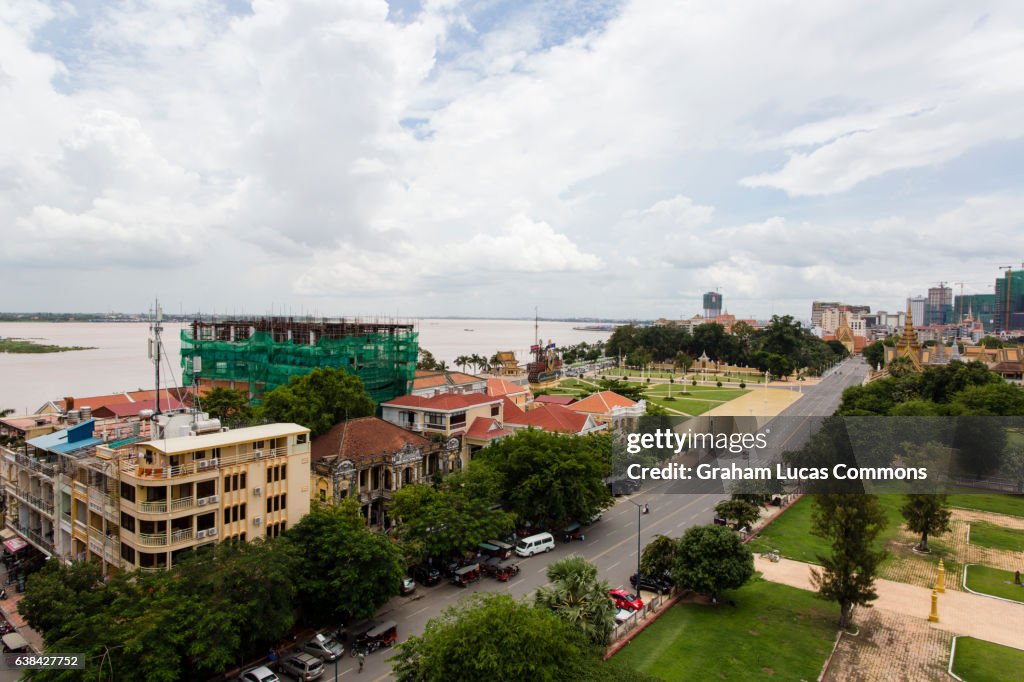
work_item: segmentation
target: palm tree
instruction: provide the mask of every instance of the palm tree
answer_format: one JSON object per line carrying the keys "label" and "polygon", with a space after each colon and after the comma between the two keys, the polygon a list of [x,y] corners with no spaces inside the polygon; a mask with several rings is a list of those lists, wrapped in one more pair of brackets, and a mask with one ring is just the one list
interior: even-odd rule
{"label": "palm tree", "polygon": [[470,363],[475,367],[478,374],[488,367],[488,362],[486,358],[478,354],[474,354],[470,358]]}
{"label": "palm tree", "polygon": [[472,364],[472,357],[465,355],[461,355],[454,359],[454,364],[462,369],[463,373],[467,365]]}
{"label": "palm tree", "polygon": [[539,606],[549,608],[573,626],[580,629],[591,642],[600,645],[606,645],[615,626],[615,607],[608,595],[609,587],[607,581],[598,581],[596,566],[577,554],[549,565],[547,572],[551,585],[540,588],[535,595],[535,603]]}
{"label": "palm tree", "polygon": [[0,409],[0,418],[4,418],[13,415],[15,412],[15,410],[11,408]]}

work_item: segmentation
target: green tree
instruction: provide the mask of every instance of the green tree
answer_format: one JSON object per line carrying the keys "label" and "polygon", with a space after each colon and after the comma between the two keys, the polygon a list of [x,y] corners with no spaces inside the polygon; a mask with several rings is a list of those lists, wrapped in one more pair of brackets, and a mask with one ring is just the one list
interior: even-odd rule
{"label": "green tree", "polygon": [[421,347],[418,352],[418,359],[416,369],[432,371],[445,369],[445,363],[437,361],[431,352]]}
{"label": "green tree", "polygon": [[464,354],[459,356],[454,359],[454,364],[460,368],[464,372],[466,367],[473,362],[470,356]]}
{"label": "green tree", "polygon": [[877,598],[874,583],[878,567],[885,555],[884,550],[875,549],[875,541],[886,524],[885,514],[876,495],[862,494],[839,494],[829,493],[815,496],[812,514],[812,533],[829,541],[832,551],[830,556],[817,555],[822,568],[812,570],[812,581],[822,598],[837,602],[840,607],[839,627],[848,628],[853,607],[857,605],[869,606],[871,601]]}
{"label": "green tree", "polygon": [[999,339],[989,335],[985,335],[987,336],[982,337],[979,343],[986,349],[997,349],[1002,347],[1003,343]]}
{"label": "green tree", "polygon": [[479,452],[474,460],[500,473],[503,482],[502,497],[519,519],[546,522],[558,527],[577,519],[585,519],[610,505],[611,497],[604,480],[611,474],[611,439],[606,432],[583,436],[566,436],[530,429],[504,439]]}
{"label": "green tree", "polygon": [[746,527],[751,529],[760,516],[760,509],[755,504],[742,500],[731,499],[719,502],[715,507],[715,511],[719,516],[728,520],[733,520],[739,528]]}
{"label": "green tree", "polygon": [[401,548],[386,535],[371,532],[366,526],[356,501],[349,499],[338,505],[313,504],[310,513],[287,532],[286,539],[294,545],[296,554],[302,558],[294,577],[300,604],[309,620],[319,623],[334,623],[349,614],[355,618],[369,618],[391,597],[398,593],[404,570]]}
{"label": "green tree", "polygon": [[293,377],[287,385],[280,386],[264,396],[264,413],[267,418],[279,422],[293,422],[309,428],[314,436],[324,433],[339,421],[373,415],[376,406],[366,391],[361,379],[340,369],[326,368],[317,368],[305,375]]}
{"label": "green tree", "polygon": [[251,419],[252,411],[247,396],[240,391],[233,389],[221,387],[215,387],[207,394],[201,398],[201,407],[212,417],[227,421],[236,421],[241,422]]}
{"label": "green tree", "polygon": [[875,341],[865,347],[862,351],[862,355],[867,363],[872,369],[876,369],[880,365],[884,364],[884,352],[885,345],[883,341]]}
{"label": "green tree", "polygon": [[596,566],[576,554],[548,565],[547,575],[552,584],[540,588],[535,594],[536,606],[554,611],[558,616],[583,633],[588,640],[598,646],[606,645],[615,626],[615,606],[608,597],[609,584],[598,580]]}
{"label": "green tree", "polygon": [[957,450],[956,462],[959,468],[979,478],[996,470],[1001,462],[1007,442],[1007,432],[1002,419],[989,416],[960,416],[956,420],[952,446]]}
{"label": "green tree", "polygon": [[678,547],[678,540],[659,534],[652,539],[644,548],[641,555],[640,569],[645,576],[653,576],[660,577],[666,572],[670,573],[675,563],[675,559]]}
{"label": "green tree", "polygon": [[712,525],[690,527],[678,541],[675,563],[672,574],[677,585],[708,595],[715,599],[722,591],[740,587],[752,577],[754,572],[753,557],[748,547],[743,543],[738,534],[724,527]]}
{"label": "green tree", "polygon": [[675,357],[674,364],[676,368],[683,370],[684,374],[693,366],[694,360],[692,356],[680,350]]}
{"label": "green tree", "polygon": [[611,391],[623,396],[631,400],[636,401],[643,399],[645,387],[625,382],[618,379],[599,379],[598,385],[602,391]]}
{"label": "green tree", "polygon": [[632,367],[643,368],[652,362],[653,358],[652,353],[645,348],[637,348],[630,352],[626,359],[626,364]]}
{"label": "green tree", "polygon": [[589,645],[581,632],[549,610],[537,608],[504,594],[476,594],[449,608],[440,616],[430,620],[421,636],[413,636],[397,647],[398,654],[394,659],[393,673],[400,682],[441,682],[449,680],[535,680],[549,682],[584,679],[580,670],[591,666]]}
{"label": "green tree", "polygon": [[398,536],[405,546],[412,543],[423,554],[414,558],[419,562],[428,557],[446,558],[476,548],[478,544],[492,538],[505,537],[513,527],[513,516],[497,506],[502,481],[498,473],[488,468],[471,465],[467,471],[451,473],[437,486],[418,485],[406,486],[395,492],[390,515],[398,521]]}
{"label": "green tree", "polygon": [[907,501],[900,510],[906,522],[907,529],[922,536],[917,547],[918,551],[928,552],[928,535],[938,536],[949,531],[951,512],[948,508],[946,494],[907,494]]}

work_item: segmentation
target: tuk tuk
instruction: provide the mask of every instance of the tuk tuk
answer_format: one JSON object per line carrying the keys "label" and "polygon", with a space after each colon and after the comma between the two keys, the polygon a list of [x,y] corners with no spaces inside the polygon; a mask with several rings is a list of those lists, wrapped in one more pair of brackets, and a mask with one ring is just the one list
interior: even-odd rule
{"label": "tuk tuk", "polygon": [[31,651],[30,645],[24,637],[19,632],[11,632],[4,635],[2,638],[4,653],[27,653]]}
{"label": "tuk tuk", "polygon": [[494,573],[494,577],[501,582],[506,582],[519,573],[521,568],[516,564],[499,565]]}
{"label": "tuk tuk", "polygon": [[514,549],[513,545],[493,539],[485,543],[497,548],[497,553],[493,555],[496,556],[503,560],[511,558]]}
{"label": "tuk tuk", "polygon": [[500,549],[495,545],[488,542],[484,543],[481,543],[478,545],[479,553],[485,556],[492,557],[497,557],[500,553]]}
{"label": "tuk tuk", "polygon": [[356,638],[355,643],[351,650],[351,655],[356,656],[360,650],[365,653],[371,653],[382,647],[391,646],[397,642],[397,623],[394,621],[384,621],[363,633]]}
{"label": "tuk tuk", "polygon": [[480,577],[480,565],[475,563],[455,570],[452,575],[450,582],[455,585],[462,587],[466,587],[469,583],[479,581]]}
{"label": "tuk tuk", "polygon": [[585,538],[584,532],[581,524],[577,522],[573,522],[563,529],[563,540],[566,544],[574,540],[584,540]]}
{"label": "tuk tuk", "polygon": [[493,577],[496,577],[498,570],[501,566],[501,559],[497,557],[490,557],[480,563],[480,571],[482,575]]}

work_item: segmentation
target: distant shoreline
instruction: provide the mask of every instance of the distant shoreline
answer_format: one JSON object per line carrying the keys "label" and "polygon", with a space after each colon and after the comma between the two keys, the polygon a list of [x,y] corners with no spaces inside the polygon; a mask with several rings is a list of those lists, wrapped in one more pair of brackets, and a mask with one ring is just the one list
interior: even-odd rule
{"label": "distant shoreline", "polygon": [[6,338],[0,338],[0,353],[21,354],[31,354],[54,353],[87,350],[95,350],[97,347],[67,346],[63,346],[37,343],[31,340],[11,337]]}
{"label": "distant shoreline", "polygon": [[[92,314],[40,313],[0,313],[0,322],[37,323],[150,323],[150,318],[142,316],[112,317],[108,315]],[[541,317],[538,322],[563,322],[585,324],[649,324],[652,320],[629,320],[608,318],[578,317]],[[415,316],[406,318],[402,317],[394,319],[411,321],[428,320],[465,320],[512,321],[534,321],[534,317],[493,317],[471,316]],[[170,315],[164,314],[163,323],[189,323],[196,319],[246,319],[260,316],[243,315],[191,316]],[[340,319],[328,315],[325,319]],[[321,315],[309,319],[321,319]],[[32,315],[39,317],[26,317]],[[358,319],[359,316],[351,316]]]}

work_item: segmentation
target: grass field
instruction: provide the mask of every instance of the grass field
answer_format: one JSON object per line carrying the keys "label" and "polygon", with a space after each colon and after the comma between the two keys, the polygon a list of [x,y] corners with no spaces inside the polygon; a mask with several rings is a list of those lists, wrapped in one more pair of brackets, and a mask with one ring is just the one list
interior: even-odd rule
{"label": "grass field", "polygon": [[972,564],[967,569],[967,587],[973,591],[1019,602],[1024,603],[1024,587],[1013,584],[1014,576],[1013,572],[976,564]]}
{"label": "grass field", "polygon": [[[836,631],[837,609],[811,592],[756,579],[739,590],[727,593],[719,606],[680,604],[671,608],[614,657],[616,662],[665,680],[815,680],[832,648]],[[727,606],[728,599],[736,600],[736,607]]]}
{"label": "grass field", "polygon": [[955,655],[952,670],[966,682],[1001,682],[1008,679],[1008,671],[1017,670],[1024,670],[1024,650],[1017,649],[969,637],[959,637],[956,642]]}
{"label": "grass field", "polygon": [[1024,531],[1011,529],[984,522],[973,522],[970,527],[970,543],[990,548],[1020,552],[1024,552]]}
{"label": "grass field", "polygon": [[657,397],[647,396],[646,399],[650,402],[675,412],[681,412],[691,416],[696,416],[716,407],[722,403],[719,402],[712,402],[685,397],[675,398],[670,401],[666,399]]}
{"label": "grass field", "polygon": [[990,493],[964,492],[966,493],[955,493],[948,495],[948,502],[950,506],[974,510],[1005,514],[1015,516],[1024,516],[1024,496],[1018,496],[1006,494]]}

